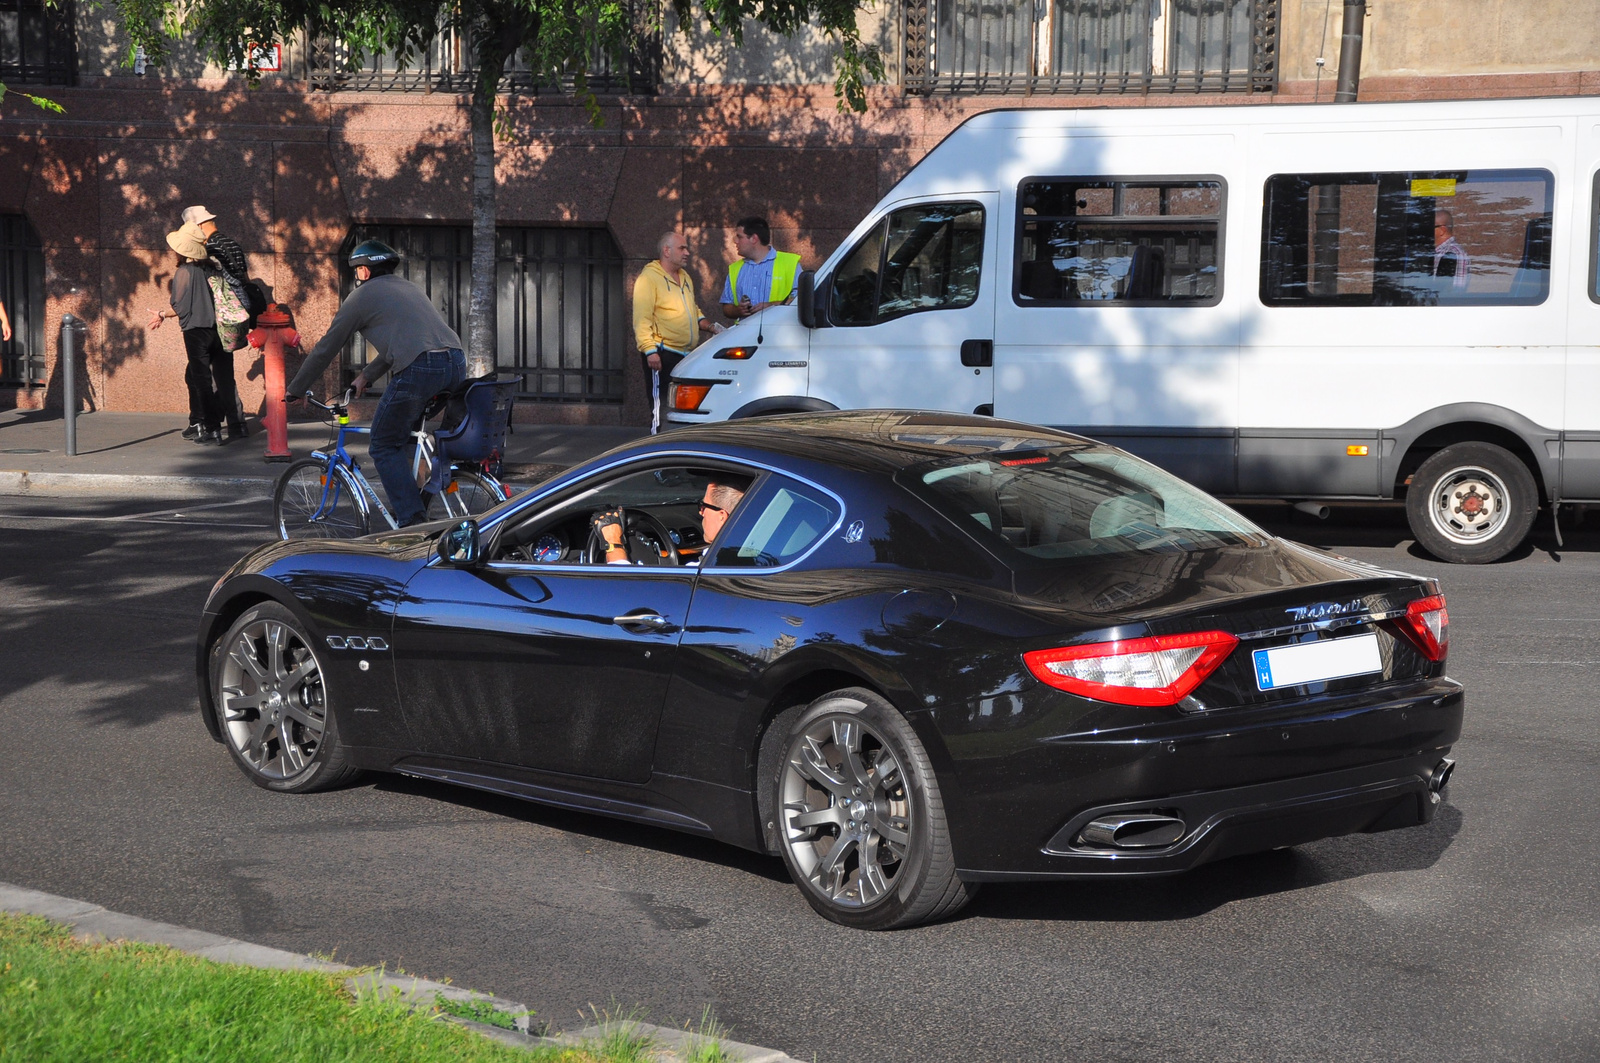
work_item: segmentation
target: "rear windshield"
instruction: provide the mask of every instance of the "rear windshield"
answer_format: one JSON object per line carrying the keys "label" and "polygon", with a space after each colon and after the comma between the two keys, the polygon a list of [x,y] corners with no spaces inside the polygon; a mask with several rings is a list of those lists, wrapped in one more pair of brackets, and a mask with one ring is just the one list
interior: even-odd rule
{"label": "rear windshield", "polygon": [[960,456],[908,468],[899,474],[900,481],[1002,554],[1012,551],[1042,561],[1143,552],[1186,551],[1265,543],[1267,534],[1221,503],[1151,464],[1120,451],[1088,444]]}

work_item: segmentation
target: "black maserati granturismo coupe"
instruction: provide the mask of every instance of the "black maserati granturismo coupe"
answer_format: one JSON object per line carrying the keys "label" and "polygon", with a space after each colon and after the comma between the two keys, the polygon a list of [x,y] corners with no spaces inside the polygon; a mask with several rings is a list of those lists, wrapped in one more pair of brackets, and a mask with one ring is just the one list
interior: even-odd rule
{"label": "black maserati granturismo coupe", "polygon": [[984,882],[1166,874],[1235,854],[1429,822],[1441,798],[1462,724],[1464,689],[1445,675],[1449,619],[1437,584],[1278,539],[1189,485],[1124,452],[1071,434],[988,418],[899,410],[760,418],[679,430],[620,447],[472,519],[343,541],[274,542],[252,551],[215,584],[200,623],[197,666],[204,724],[251,780],[271,790],[302,793],[347,783],[363,770],[395,772],[684,831],[782,857],[805,899],[827,919],[866,929],[909,925],[954,914]]}

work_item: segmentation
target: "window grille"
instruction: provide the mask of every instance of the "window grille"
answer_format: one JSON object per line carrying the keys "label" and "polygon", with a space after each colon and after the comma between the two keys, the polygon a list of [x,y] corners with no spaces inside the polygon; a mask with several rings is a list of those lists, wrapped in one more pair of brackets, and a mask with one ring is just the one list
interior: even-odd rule
{"label": "window grille", "polygon": [[[535,401],[586,403],[620,403],[623,399],[623,370],[631,342],[631,322],[625,297],[622,256],[610,234],[604,229],[525,228],[501,227],[497,233],[497,351],[500,369],[528,371],[518,396]],[[345,252],[362,240],[378,238],[402,252],[400,274],[423,288],[451,327],[466,341],[471,287],[471,228],[466,226],[371,226],[359,228],[348,240]],[[353,372],[368,364],[372,353],[358,335],[346,350],[346,363]],[[355,281],[347,270],[342,292],[347,296]]]}
{"label": "window grille", "polygon": [[54,6],[46,6],[45,0],[0,0],[0,83],[18,84],[73,85],[76,77],[76,43],[73,3],[66,0]]}
{"label": "window grille", "polygon": [[[357,58],[353,49],[344,41],[322,38],[311,41],[308,76],[313,90],[333,91],[472,92],[477,78],[470,41],[459,32],[442,31],[425,51],[402,64],[393,53],[367,54]],[[660,36],[647,35],[627,65],[621,65],[605,54],[596,52],[587,67],[589,89],[599,94],[653,94],[660,72]],[[554,82],[534,74],[519,52],[508,61],[498,89],[503,93],[573,92],[575,80],[570,74]]]}
{"label": "window grille", "polygon": [[905,8],[903,80],[908,92],[923,94],[1084,94],[1275,92],[1278,0],[1035,0],[1025,4],[1000,0],[908,0]]}
{"label": "window grille", "polygon": [[46,361],[44,287],[44,258],[40,239],[25,217],[18,215],[0,215],[0,298],[7,310],[13,333],[10,342],[0,342],[0,385],[30,387],[45,386]]}

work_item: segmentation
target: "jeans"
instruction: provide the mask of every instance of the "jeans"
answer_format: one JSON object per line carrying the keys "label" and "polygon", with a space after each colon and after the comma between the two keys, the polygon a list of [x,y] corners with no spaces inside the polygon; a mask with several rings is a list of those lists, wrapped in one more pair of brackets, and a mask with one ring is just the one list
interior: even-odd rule
{"label": "jeans", "polygon": [[462,349],[425,352],[404,369],[393,375],[376,409],[371,426],[369,453],[389,500],[396,523],[403,525],[421,520],[424,513],[421,491],[414,477],[412,462],[414,450],[413,429],[420,422],[425,406],[432,397],[462,383],[466,378],[466,360]]}

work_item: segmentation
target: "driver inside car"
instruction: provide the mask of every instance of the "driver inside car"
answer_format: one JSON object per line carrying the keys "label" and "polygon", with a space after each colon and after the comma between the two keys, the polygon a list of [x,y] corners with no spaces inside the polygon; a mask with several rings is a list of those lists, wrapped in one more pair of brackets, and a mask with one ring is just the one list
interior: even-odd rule
{"label": "driver inside car", "polygon": [[[739,488],[713,480],[707,484],[704,494],[698,505],[703,534],[703,541],[708,549],[722,529],[731,513],[743,498],[745,492]],[[629,557],[623,542],[623,518],[620,510],[615,508],[595,512],[590,524],[606,543],[605,563],[615,565],[636,564]]]}

